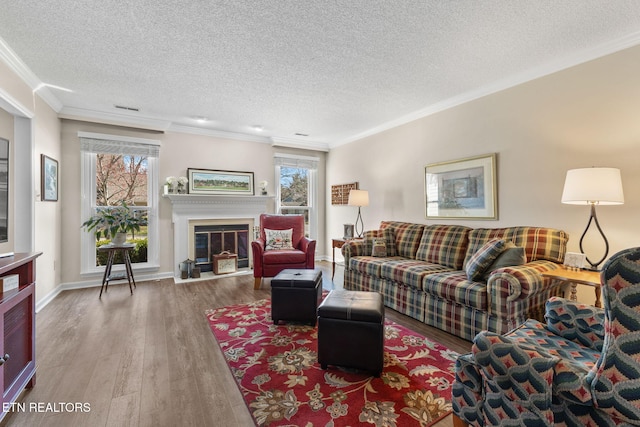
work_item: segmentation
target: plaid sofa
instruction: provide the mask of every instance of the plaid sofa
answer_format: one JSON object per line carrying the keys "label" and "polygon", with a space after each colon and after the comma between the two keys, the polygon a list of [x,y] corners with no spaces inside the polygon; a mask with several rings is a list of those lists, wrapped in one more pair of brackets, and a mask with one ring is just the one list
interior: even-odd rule
{"label": "plaid sofa", "polygon": [[[427,225],[394,221],[382,221],[379,230],[366,231],[363,240],[350,241],[342,247],[345,264],[344,288],[349,290],[374,291],[382,294],[386,306],[428,324],[471,341],[479,331],[487,330],[504,334],[529,318],[543,319],[545,303],[550,297],[561,293],[560,286],[541,276],[542,272],[555,269],[563,262],[568,236],[564,231],[541,227],[473,228],[457,225]],[[516,246],[525,247],[527,264],[494,270],[487,280],[475,281],[469,280],[464,268],[469,259],[487,242],[497,238],[512,241]],[[374,238],[385,239],[386,257],[372,256]]]}

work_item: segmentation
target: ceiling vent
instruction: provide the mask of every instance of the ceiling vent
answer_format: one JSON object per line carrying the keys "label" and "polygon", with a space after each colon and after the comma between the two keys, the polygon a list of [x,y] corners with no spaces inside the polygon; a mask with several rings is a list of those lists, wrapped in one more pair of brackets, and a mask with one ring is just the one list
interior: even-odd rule
{"label": "ceiling vent", "polygon": [[139,110],[139,108],[123,106],[121,105],[115,105],[115,108],[125,110],[138,112]]}

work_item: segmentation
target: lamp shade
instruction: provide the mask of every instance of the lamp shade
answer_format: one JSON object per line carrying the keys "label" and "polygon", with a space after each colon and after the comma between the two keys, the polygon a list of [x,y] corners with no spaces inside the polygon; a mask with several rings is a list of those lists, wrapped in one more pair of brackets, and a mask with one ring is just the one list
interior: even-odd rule
{"label": "lamp shade", "polygon": [[561,201],[565,204],[571,204],[584,205],[588,204],[609,205],[624,204],[624,198],[620,170],[616,168],[593,168],[585,168],[568,170],[567,172]]}
{"label": "lamp shade", "polygon": [[348,205],[353,206],[358,206],[360,207],[369,205],[369,196],[367,190],[358,190],[352,189],[349,193],[348,201]]}

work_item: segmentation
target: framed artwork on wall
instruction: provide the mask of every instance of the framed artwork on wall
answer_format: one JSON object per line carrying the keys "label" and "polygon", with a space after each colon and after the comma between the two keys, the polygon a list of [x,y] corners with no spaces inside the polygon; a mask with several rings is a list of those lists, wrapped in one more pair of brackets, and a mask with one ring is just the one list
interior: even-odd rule
{"label": "framed artwork on wall", "polygon": [[189,168],[187,170],[189,187],[188,191],[190,194],[229,195],[254,195],[254,176],[253,172],[242,172],[218,170],[199,169]]}
{"label": "framed artwork on wall", "polygon": [[347,205],[348,201],[349,193],[351,189],[359,189],[359,182],[353,182],[353,183],[334,185],[331,186],[331,205]]}
{"label": "framed artwork on wall", "polygon": [[426,218],[448,218],[494,220],[498,220],[497,204],[496,153],[486,155],[445,162],[430,164],[425,167],[425,200]]}
{"label": "framed artwork on wall", "polygon": [[43,154],[41,156],[41,201],[58,201],[58,161]]}

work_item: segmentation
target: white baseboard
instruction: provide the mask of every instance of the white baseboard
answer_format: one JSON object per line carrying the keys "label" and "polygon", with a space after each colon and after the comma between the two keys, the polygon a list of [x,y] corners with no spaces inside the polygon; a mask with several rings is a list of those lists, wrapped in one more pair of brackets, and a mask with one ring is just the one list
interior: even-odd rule
{"label": "white baseboard", "polygon": [[[83,281],[64,283],[60,284],[36,303],[35,308],[36,313],[40,311],[62,292],[67,290],[82,289],[96,287],[101,287],[101,278],[94,279]],[[142,274],[135,275],[136,281],[143,281],[156,280],[174,277],[172,271],[168,272],[140,275]],[[124,282],[124,279],[120,281],[113,281],[116,283]]]}

